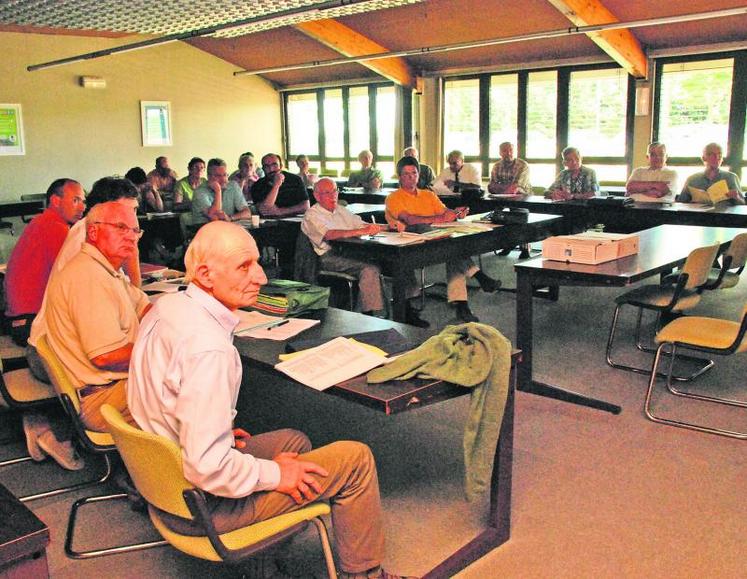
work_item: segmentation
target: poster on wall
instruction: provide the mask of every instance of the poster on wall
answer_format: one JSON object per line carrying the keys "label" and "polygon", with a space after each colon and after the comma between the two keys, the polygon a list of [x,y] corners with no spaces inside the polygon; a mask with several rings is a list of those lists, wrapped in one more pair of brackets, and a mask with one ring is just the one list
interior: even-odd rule
{"label": "poster on wall", "polygon": [[23,134],[23,128],[20,104],[0,104],[0,155],[25,155],[25,144]]}
{"label": "poster on wall", "polygon": [[155,146],[172,146],[171,125],[170,102],[166,101],[140,101],[141,107],[141,117],[142,139],[144,147]]}

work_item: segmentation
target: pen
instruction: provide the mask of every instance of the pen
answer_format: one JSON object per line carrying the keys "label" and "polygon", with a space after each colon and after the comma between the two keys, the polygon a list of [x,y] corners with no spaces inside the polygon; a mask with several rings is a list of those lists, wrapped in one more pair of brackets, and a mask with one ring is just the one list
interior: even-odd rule
{"label": "pen", "polygon": [[267,330],[268,331],[273,330],[272,329],[289,323],[289,320],[284,320],[266,328]]}

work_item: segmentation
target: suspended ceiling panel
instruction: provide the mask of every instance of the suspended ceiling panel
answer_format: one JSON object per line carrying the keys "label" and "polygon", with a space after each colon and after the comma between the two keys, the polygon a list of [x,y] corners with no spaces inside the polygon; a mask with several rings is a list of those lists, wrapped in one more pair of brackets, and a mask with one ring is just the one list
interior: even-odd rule
{"label": "suspended ceiling panel", "polygon": [[413,4],[423,0],[373,0],[361,1],[315,12],[314,7],[324,3],[317,0],[214,0],[207,1],[181,0],[4,0],[0,2],[0,24],[46,28],[59,28],[73,30],[91,30],[160,35],[180,33],[259,16],[269,16],[291,9],[307,9],[304,13],[230,29],[216,33],[216,37],[231,37],[275,28],[300,22],[322,18],[335,18],[356,13],[376,11],[404,4]]}

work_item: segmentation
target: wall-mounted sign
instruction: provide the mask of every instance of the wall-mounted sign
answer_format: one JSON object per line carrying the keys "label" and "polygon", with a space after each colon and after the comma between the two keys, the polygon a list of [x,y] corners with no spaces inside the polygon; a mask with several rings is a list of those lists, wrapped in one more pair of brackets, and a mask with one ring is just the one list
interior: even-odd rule
{"label": "wall-mounted sign", "polygon": [[166,101],[141,101],[141,116],[142,138],[143,146],[172,146],[170,102]]}
{"label": "wall-mounted sign", "polygon": [[23,134],[23,125],[20,104],[0,104],[0,155],[25,155],[25,144]]}

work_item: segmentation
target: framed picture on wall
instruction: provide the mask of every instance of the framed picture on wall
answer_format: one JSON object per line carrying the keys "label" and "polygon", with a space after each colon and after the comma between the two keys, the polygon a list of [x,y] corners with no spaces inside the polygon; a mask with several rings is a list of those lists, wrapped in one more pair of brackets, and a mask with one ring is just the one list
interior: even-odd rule
{"label": "framed picture on wall", "polygon": [[141,109],[141,118],[142,142],[144,147],[155,146],[172,146],[170,102],[166,101],[140,101]]}
{"label": "framed picture on wall", "polygon": [[25,143],[23,133],[23,128],[21,108],[21,104],[0,104],[0,155],[25,155]]}

